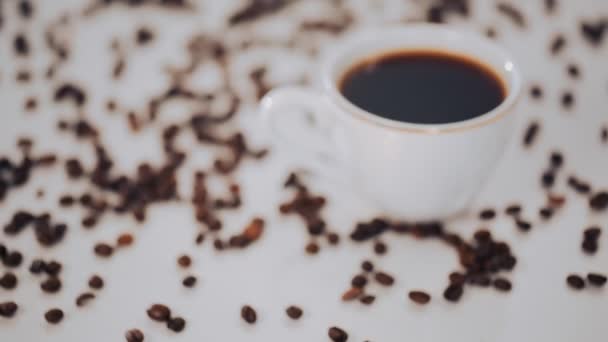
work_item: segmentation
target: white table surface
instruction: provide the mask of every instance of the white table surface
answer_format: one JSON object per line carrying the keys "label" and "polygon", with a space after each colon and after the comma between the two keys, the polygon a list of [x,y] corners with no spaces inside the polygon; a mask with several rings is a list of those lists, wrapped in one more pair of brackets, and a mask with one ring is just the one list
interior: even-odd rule
{"label": "white table surface", "polygon": [[[606,228],[607,214],[590,214],[585,200],[564,187],[564,175],[574,173],[591,181],[595,188],[608,187],[608,145],[600,144],[599,127],[608,123],[608,40],[601,49],[593,49],[580,38],[577,20],[608,15],[608,1],[560,1],[557,13],[549,18],[543,12],[542,1],[512,1],[527,12],[528,30],[518,28],[493,10],[495,1],[477,0],[471,20],[454,19],[452,24],[482,32],[488,24],[496,27],[499,42],[514,53],[528,81],[541,83],[546,93],[542,101],[532,101],[525,93],[518,110],[522,118],[517,138],[492,179],[477,200],[474,211],[483,206],[503,207],[514,200],[525,203],[527,217],[534,217],[543,200],[538,178],[553,148],[565,152],[565,172],[555,189],[568,195],[566,208],[547,224],[537,223],[529,234],[519,233],[503,215],[488,225],[495,237],[510,243],[519,262],[509,278],[514,282],[513,292],[506,294],[487,289],[467,288],[459,304],[448,303],[441,297],[449,272],[460,268],[454,253],[437,242],[420,242],[408,237],[388,235],[383,238],[390,248],[387,256],[374,256],[371,243],[355,244],[346,238],[356,221],[370,218],[378,212],[372,203],[321,177],[308,178],[312,189],[329,196],[324,213],[331,228],[343,234],[339,248],[324,247],[316,257],[303,253],[307,235],[300,219],[278,215],[278,204],[292,195],[280,187],[289,170],[307,165],[289,158],[289,152],[276,145],[256,116],[254,99],[241,109],[237,120],[254,146],[271,146],[272,152],[264,162],[245,161],[234,176],[243,189],[244,208],[224,216],[226,232],[237,232],[255,215],[262,215],[268,223],[262,239],[246,250],[217,253],[208,241],[197,247],[192,241],[198,229],[189,203],[154,205],[145,224],[138,224],[130,217],[106,216],[96,229],[88,231],[80,227],[81,210],[58,208],[57,198],[65,192],[77,192],[82,184],[67,183],[62,168],[35,171],[32,181],[0,204],[0,224],[7,223],[15,209],[50,210],[58,221],[68,222],[69,231],[64,242],[53,248],[40,248],[29,230],[16,237],[0,236],[1,242],[25,252],[25,262],[17,271],[19,287],[11,291],[0,289],[0,301],[15,300],[20,307],[14,319],[0,319],[0,341],[123,341],[125,331],[138,326],[145,334],[145,341],[327,341],[327,329],[335,324],[350,333],[349,341],[449,341],[486,342],[528,341],[599,342],[608,340],[608,289],[574,292],[565,285],[565,276],[571,272],[608,271],[608,242],[606,234],[601,238],[599,252],[592,258],[581,253],[580,244],[583,229],[594,223]],[[132,171],[141,160],[160,160],[159,131],[161,124],[177,120],[190,112],[176,105],[162,113],[159,122],[134,136],[129,133],[124,116],[106,114],[103,103],[111,96],[134,108],[141,108],[147,98],[167,85],[164,66],[185,63],[184,44],[193,32],[223,32],[224,15],[238,5],[237,1],[201,1],[197,14],[169,14],[153,10],[124,11],[112,10],[92,18],[75,18],[71,24],[74,55],[58,75],[57,80],[76,80],[90,90],[85,114],[103,129],[102,138],[121,170]],[[55,131],[56,119],[75,117],[70,107],[53,105],[51,89],[41,76],[49,58],[43,51],[42,28],[67,9],[77,13],[85,1],[37,1],[35,21],[27,25],[16,20],[13,1],[3,1],[5,22],[0,34],[0,152],[16,156],[15,138],[26,133],[36,140],[35,152],[58,152],[61,157],[89,154],[89,147]],[[293,81],[304,75],[315,76],[314,59],[283,48],[262,48],[234,60],[234,77],[245,80],[251,65],[270,64],[269,78],[275,83]],[[378,296],[373,306],[341,302],[340,297],[365,257],[374,261],[377,267],[395,275],[395,285],[385,289],[373,283],[368,290]],[[110,77],[111,56],[108,47],[112,37],[129,37],[140,25],[156,27],[157,39],[148,47],[131,51],[124,81],[114,83]],[[232,35],[252,34],[272,40],[290,34],[294,23],[325,5],[323,1],[308,1]],[[365,26],[417,16],[415,1],[347,1]],[[41,293],[38,280],[26,270],[34,256],[63,261],[63,290],[54,296]],[[34,83],[16,86],[12,79],[17,66],[26,63],[12,56],[12,33],[27,27],[36,52],[26,64],[37,70]],[[145,310],[153,303],[165,303],[188,321],[186,329],[177,335],[147,317]],[[112,241],[120,232],[132,232],[136,239],[134,246],[102,261],[91,252],[97,241]],[[209,168],[209,148],[193,146],[179,191],[189,197],[192,169]],[[75,308],[74,301],[94,272],[103,276],[107,285],[86,308]],[[537,143],[531,150],[522,151],[520,135],[531,117],[543,121]],[[559,30],[569,38],[568,45],[559,58],[549,58],[549,38]],[[434,295],[432,303],[418,308],[407,299],[408,290],[422,288]],[[468,235],[481,225],[473,216],[450,223],[448,228]],[[42,316],[50,307],[61,307],[67,315],[61,324],[49,327]],[[250,327],[240,319],[240,307],[248,303],[258,311],[258,322]],[[573,109],[565,112],[559,104],[560,93],[571,88],[577,99]],[[298,321],[289,321],[283,310],[292,303],[304,308],[304,317]],[[25,115],[21,105],[28,95],[39,96],[39,110]],[[193,256],[193,267],[187,272],[176,267],[176,257],[184,252]],[[571,80],[564,69],[567,62],[577,62],[583,75],[580,80]],[[200,277],[194,289],[185,289],[180,281],[188,272]],[[193,81],[204,85],[212,70],[202,70]],[[46,196],[36,200],[35,191],[44,186]],[[331,48],[332,37],[325,38],[323,46]],[[250,91],[248,82],[242,81],[243,93]],[[225,188],[224,182],[217,181],[218,192]]]}

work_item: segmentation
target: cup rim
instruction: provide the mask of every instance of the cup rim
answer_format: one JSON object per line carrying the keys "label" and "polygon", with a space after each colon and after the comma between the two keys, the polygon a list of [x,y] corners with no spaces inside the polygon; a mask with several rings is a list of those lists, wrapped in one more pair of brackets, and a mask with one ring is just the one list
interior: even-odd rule
{"label": "cup rim", "polygon": [[[444,48],[445,52],[467,56],[477,60],[501,75],[506,74],[504,81],[507,85],[507,94],[504,100],[495,108],[487,112],[472,118],[455,122],[431,124],[402,122],[382,117],[365,110],[353,104],[339,91],[337,83],[333,76],[333,71],[340,57],[344,55],[345,45],[340,46],[339,50],[326,58],[323,67],[322,85],[329,93],[330,97],[336,104],[355,118],[380,127],[396,131],[424,134],[440,134],[465,131],[485,126],[498,121],[512,112],[512,108],[517,102],[521,94],[522,78],[517,64],[509,53],[503,48],[489,39],[473,32],[448,26],[444,24],[422,23],[417,23],[404,26],[388,27],[372,30],[361,31],[342,43],[345,44],[358,45],[366,43],[370,38],[379,34],[394,33],[402,33],[407,31],[422,30],[435,35],[458,35],[461,39],[476,40],[483,44],[502,60],[502,70],[498,70],[484,59],[474,53],[451,48]],[[380,54],[383,50],[369,51],[369,56]]]}

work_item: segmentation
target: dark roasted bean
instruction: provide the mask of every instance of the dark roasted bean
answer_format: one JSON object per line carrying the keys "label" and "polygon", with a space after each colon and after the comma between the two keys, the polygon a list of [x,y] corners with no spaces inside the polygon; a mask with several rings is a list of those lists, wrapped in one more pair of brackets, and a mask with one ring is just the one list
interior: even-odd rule
{"label": "dark roasted bean", "polygon": [[76,306],[81,307],[85,306],[89,301],[95,298],[95,296],[94,294],[89,292],[87,292],[80,294],[76,299]]}
{"label": "dark roasted bean", "polygon": [[431,299],[431,296],[425,292],[421,291],[410,291],[408,295],[409,299],[416,303],[423,305],[429,303]]}
{"label": "dark roasted bean", "polygon": [[6,272],[0,279],[0,287],[1,287],[8,290],[13,289],[17,286],[18,282],[17,278],[14,274],[10,272]]}
{"label": "dark roasted bean", "polygon": [[51,324],[57,324],[63,320],[64,314],[62,310],[57,308],[55,308],[47,311],[44,316],[47,322]]}
{"label": "dark roasted bean", "polygon": [[490,285],[491,281],[490,277],[484,274],[474,274],[468,276],[468,282],[471,284],[476,285],[482,287],[487,287]]}
{"label": "dark roasted bean", "polygon": [[514,204],[509,206],[505,209],[505,213],[512,216],[519,215],[521,212],[521,206],[517,204]]}
{"label": "dark roasted bean", "polygon": [[558,34],[552,41],[550,45],[550,50],[553,55],[556,55],[560,53],[566,45],[566,40],[564,36],[560,34]]}
{"label": "dark roasted bean", "polygon": [[365,276],[361,275],[356,275],[351,281],[351,285],[354,287],[359,288],[364,288],[367,283],[367,279]]}
{"label": "dark roasted bean", "polygon": [[171,315],[171,313],[170,309],[166,306],[162,304],[153,304],[147,311],[148,316],[153,320],[161,322],[166,322],[170,319]]}
{"label": "dark roasted bean", "polygon": [[372,272],[374,269],[374,268],[373,264],[369,261],[368,262],[367,260],[362,262],[361,267],[364,271],[368,272]]}
{"label": "dark roasted bean", "polygon": [[29,0],[20,0],[18,4],[18,9],[19,13],[23,19],[28,19],[32,17],[33,13],[33,7]]}
{"label": "dark roasted bean", "polygon": [[94,251],[96,255],[106,258],[111,256],[113,253],[113,247],[105,243],[99,243],[94,246]]}
{"label": "dark roasted bean", "polygon": [[197,278],[193,276],[187,276],[187,277],[183,279],[182,283],[184,286],[189,288],[194,287],[197,281]]}
{"label": "dark roasted bean", "polygon": [[15,53],[19,56],[25,56],[29,55],[30,48],[29,43],[26,37],[21,33],[18,33],[14,39],[14,47]]}
{"label": "dark roasted bean", "polygon": [[535,85],[530,88],[530,94],[532,98],[536,99],[540,99],[543,95],[542,89],[537,85]]}
{"label": "dark roasted bean", "polygon": [[585,283],[583,278],[577,275],[572,274],[572,275],[567,276],[566,280],[568,285],[573,289],[580,290],[584,288],[585,287]]}
{"label": "dark roasted bean", "polygon": [[145,45],[154,39],[154,35],[150,29],[145,27],[144,27],[137,29],[136,38],[136,42],[140,45]]}
{"label": "dark roasted bean", "polygon": [[449,279],[450,283],[452,284],[463,285],[466,280],[465,274],[464,276],[463,274],[456,272],[452,272],[451,274],[450,272]]}
{"label": "dark roasted bean", "polygon": [[319,247],[315,242],[311,242],[306,245],[305,249],[307,253],[312,255],[317,254],[319,250]]}
{"label": "dark roasted bean", "polygon": [[526,26],[526,20],[523,13],[518,9],[512,5],[508,3],[501,3],[503,2],[497,4],[497,9],[499,13],[504,15],[512,21],[516,25],[522,28]]}
{"label": "dark roasted bean", "polygon": [[348,335],[345,331],[338,327],[334,326],[329,328],[328,333],[329,338],[334,342],[344,342],[348,340]]}
{"label": "dark roasted bean", "polygon": [[449,301],[453,302],[457,302],[461,297],[463,293],[463,286],[460,284],[450,284],[446,289],[443,294],[444,298]]}
{"label": "dark roasted bean", "polygon": [[14,302],[3,302],[1,303],[0,304],[0,317],[9,318],[13,317],[16,312],[18,309],[18,305]]}
{"label": "dark roasted bean", "polygon": [[177,318],[171,318],[167,323],[167,328],[175,332],[181,332],[185,328],[186,322],[183,318],[179,317],[175,317]]}
{"label": "dark roasted bean", "polygon": [[497,278],[493,280],[493,287],[500,291],[507,292],[511,290],[512,288],[511,282],[506,279],[502,278]]}
{"label": "dark roasted bean", "polygon": [[595,240],[584,239],[581,245],[581,247],[585,253],[590,254],[594,254],[597,252],[599,245],[598,247],[598,242]]}
{"label": "dark roasted bean", "polygon": [[375,296],[371,295],[364,295],[360,297],[359,300],[362,304],[369,305],[371,305],[375,300]]}
{"label": "dark roasted bean", "polygon": [[584,235],[584,239],[592,240],[596,240],[600,237],[601,233],[601,228],[596,226],[593,226],[586,229],[585,230],[583,234]]}
{"label": "dark roasted bean", "polygon": [[386,253],[387,249],[386,244],[380,241],[376,241],[374,245],[374,252],[378,255],[383,255]]}
{"label": "dark roasted bean", "polygon": [[566,109],[570,109],[573,105],[575,101],[574,95],[569,91],[567,91],[562,94],[561,101],[562,106]]}
{"label": "dark roasted bean", "polygon": [[44,265],[44,269],[47,274],[51,276],[56,276],[61,272],[62,268],[62,264],[56,261],[50,261]]}
{"label": "dark roasted bean", "polygon": [[608,192],[604,191],[600,191],[591,196],[589,200],[589,207],[595,211],[601,211],[606,210],[607,207],[608,209]]}
{"label": "dark roasted bean", "polygon": [[485,209],[481,211],[479,215],[479,218],[483,220],[489,220],[493,219],[496,215],[495,211],[492,209]]}
{"label": "dark roasted bean", "polygon": [[534,121],[529,124],[529,125],[524,135],[523,143],[525,147],[529,147],[534,143],[535,139],[537,136],[540,129],[540,126],[538,122]]}
{"label": "dark roasted bean", "polygon": [[544,207],[539,209],[539,214],[542,219],[547,220],[551,218],[553,216],[554,212],[552,208],[548,207]]}
{"label": "dark roasted bean", "polygon": [[61,281],[58,278],[54,277],[50,277],[44,281],[40,284],[42,291],[49,293],[55,293],[59,291],[61,289],[62,285]]}
{"label": "dark roasted bean", "polygon": [[177,260],[178,265],[184,268],[188,268],[191,264],[192,263],[191,258],[187,255],[181,255]]}
{"label": "dark roasted bean", "polygon": [[339,235],[335,233],[328,233],[327,236],[328,241],[330,245],[337,245],[339,242]]}
{"label": "dark roasted bean", "polygon": [[567,67],[567,71],[570,77],[574,78],[575,79],[579,78],[580,74],[580,72],[577,66],[573,64],[569,64]]}
{"label": "dark roasted bean", "polygon": [[599,46],[603,39],[605,33],[608,27],[608,24],[602,19],[595,22],[582,22],[580,25],[580,31],[584,38],[594,46]]}
{"label": "dark roasted bean", "polygon": [[552,187],[554,185],[555,179],[555,174],[551,171],[547,171],[542,174],[541,181],[542,186],[547,189]]}
{"label": "dark roasted bean", "polygon": [[45,271],[46,264],[43,260],[39,259],[34,259],[36,260],[33,260],[29,270],[32,274],[39,274]]}
{"label": "dark roasted bean", "polygon": [[605,285],[607,281],[607,277],[605,275],[596,273],[588,273],[587,275],[587,279],[590,284],[599,287],[601,287]]}
{"label": "dark roasted bean", "polygon": [[19,267],[22,263],[23,257],[21,253],[17,251],[13,251],[11,252],[7,252],[7,253],[3,259],[3,264],[8,267],[13,268]]}
{"label": "dark roasted bean", "polygon": [[286,313],[288,317],[294,320],[297,320],[302,316],[303,312],[301,308],[291,305],[293,306],[289,306],[286,310]]}
{"label": "dark roasted bean", "polygon": [[257,319],[257,315],[254,309],[248,305],[246,305],[242,307],[241,312],[241,316],[244,321],[250,324],[254,324],[255,323]]}
{"label": "dark roasted bean", "polygon": [[394,278],[391,276],[383,272],[376,272],[374,278],[376,281],[382,285],[386,286],[390,286],[393,285],[394,281]]}
{"label": "dark roasted bean", "polygon": [[143,342],[144,340],[144,335],[141,330],[137,329],[130,329],[125,333],[125,337],[127,342]]}
{"label": "dark roasted bean", "polygon": [[104,283],[103,279],[99,276],[98,275],[94,275],[92,276],[91,276],[88,282],[89,287],[93,289],[99,290],[99,289],[103,288],[104,284]]}
{"label": "dark roasted bean", "polygon": [[532,227],[530,223],[521,219],[517,219],[516,222],[516,224],[519,230],[526,232],[530,230]]}

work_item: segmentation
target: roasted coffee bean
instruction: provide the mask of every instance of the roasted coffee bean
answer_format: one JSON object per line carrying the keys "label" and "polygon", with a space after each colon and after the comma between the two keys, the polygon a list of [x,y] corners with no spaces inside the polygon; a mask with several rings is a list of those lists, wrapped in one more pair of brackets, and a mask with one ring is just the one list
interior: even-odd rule
{"label": "roasted coffee bean", "polygon": [[97,275],[92,275],[94,276],[91,276],[88,282],[88,284],[90,288],[98,290],[103,288],[104,286],[104,281],[101,277]]}
{"label": "roasted coffee bean", "polygon": [[394,281],[394,278],[388,274],[387,274],[383,272],[376,272],[374,276],[374,279],[379,283],[382,285],[386,286],[390,286],[393,285]]}
{"label": "roasted coffee bean", "polygon": [[608,278],[605,275],[596,273],[588,273],[587,275],[587,279],[590,284],[595,286],[600,287],[604,286],[606,283]]}
{"label": "roasted coffee bean", "polygon": [[561,101],[562,106],[566,109],[570,109],[573,105],[575,101],[574,96],[570,91],[567,91],[562,94]]}
{"label": "roasted coffee bean", "polygon": [[466,280],[465,274],[464,276],[463,274],[456,272],[451,272],[449,276],[449,280],[451,284],[462,285]]}
{"label": "roasted coffee bean", "polygon": [[351,285],[354,287],[359,288],[364,288],[367,283],[367,279],[365,276],[361,275],[356,275],[351,281]]}
{"label": "roasted coffee bean", "polygon": [[506,279],[502,278],[499,277],[499,278],[494,279],[493,284],[494,288],[500,291],[507,292],[511,290],[512,286],[511,282]]}
{"label": "roasted coffee bean", "polygon": [[288,317],[294,320],[298,320],[302,316],[303,312],[301,308],[291,305],[293,306],[289,306],[286,310],[286,313]]}
{"label": "roasted coffee bean", "polygon": [[44,265],[44,270],[48,275],[52,276],[56,276],[61,272],[62,268],[62,264],[56,261],[50,261]]}
{"label": "roasted coffee bean", "polygon": [[59,204],[63,207],[68,207],[73,205],[75,201],[73,197],[69,195],[65,195],[59,198]]}
{"label": "roasted coffee bean", "polygon": [[62,285],[61,280],[60,282],[59,278],[54,277],[50,277],[44,281],[40,284],[41,290],[48,293],[55,293],[59,291],[61,289]]}
{"label": "roasted coffee bean", "polygon": [[84,105],[86,101],[86,95],[83,90],[79,87],[73,84],[69,83],[64,83],[55,90],[54,97],[54,102],[61,102],[67,100],[71,100],[76,106],[80,107]]}
{"label": "roasted coffee bean", "polygon": [[590,185],[584,182],[573,176],[570,176],[567,181],[567,184],[574,190],[578,193],[581,194],[588,194],[591,190],[591,189]]}
{"label": "roasted coffee bean", "polygon": [[195,286],[196,282],[197,282],[197,278],[193,276],[186,276],[188,277],[184,278],[182,282],[183,286],[190,288]]}
{"label": "roasted coffee bean", "polygon": [[526,20],[523,13],[518,9],[512,5],[508,3],[497,3],[497,9],[500,14],[502,14],[508,18],[516,25],[522,28],[526,26]]}
{"label": "roasted coffee bean", "polygon": [[145,27],[144,27],[137,29],[136,38],[136,42],[140,45],[145,45],[154,39],[154,35],[150,29]]}
{"label": "roasted coffee bean", "polygon": [[523,143],[525,147],[531,147],[534,142],[537,136],[540,129],[540,125],[538,122],[534,121],[529,124],[529,125],[525,132],[524,136]]}
{"label": "roasted coffee bean", "polygon": [[362,262],[361,267],[365,272],[372,272],[374,269],[374,267],[371,261],[366,260]]}
{"label": "roasted coffee bean", "polygon": [[319,246],[314,242],[311,242],[307,244],[305,249],[307,253],[312,255],[317,254],[319,250]]}
{"label": "roasted coffee bean", "polygon": [[564,160],[563,155],[561,152],[557,151],[553,151],[550,156],[550,163],[552,168],[560,168],[563,164]]}
{"label": "roasted coffee bean", "polygon": [[488,230],[484,229],[479,229],[481,230],[477,230],[474,234],[474,239],[478,242],[482,243],[490,241],[492,238],[491,234]]}
{"label": "roasted coffee bean", "polygon": [[601,235],[601,228],[596,226],[592,226],[584,230],[583,235],[585,240],[598,240]]}
{"label": "roasted coffee bean", "polygon": [[20,0],[18,4],[18,9],[19,13],[23,19],[27,19],[31,18],[34,10],[32,4],[27,0]]}
{"label": "roasted coffee bean", "polygon": [[521,219],[517,219],[516,222],[518,229],[524,232],[525,232],[529,231],[532,227],[532,225],[528,222]]}
{"label": "roasted coffee bean", "polygon": [[18,309],[18,305],[14,302],[3,302],[1,303],[0,304],[0,317],[9,318],[13,317],[16,312]]}
{"label": "roasted coffee bean", "polygon": [[380,241],[376,241],[374,245],[374,252],[378,255],[383,255],[385,254],[387,250],[387,245]]}
{"label": "roasted coffee bean", "polygon": [[177,264],[182,267],[185,268],[191,267],[189,266],[192,265],[192,259],[190,259],[190,257],[186,255],[183,255],[178,258],[177,259]]}
{"label": "roasted coffee bean", "polygon": [[350,301],[355,299],[359,297],[363,292],[361,288],[355,287],[353,287],[343,293],[341,298],[342,298],[343,301]]}
{"label": "roasted coffee bean", "polygon": [[179,317],[175,317],[177,318],[171,318],[167,323],[167,328],[175,332],[181,332],[185,328],[186,322],[183,318]]}
{"label": "roasted coffee bean", "polygon": [[51,324],[57,324],[63,320],[64,314],[62,310],[57,308],[55,308],[47,311],[44,316],[47,322]]}
{"label": "roasted coffee bean", "polygon": [[429,303],[431,299],[431,296],[425,292],[421,291],[410,291],[408,295],[409,299],[416,303],[423,305]]}
{"label": "roasted coffee bean", "polygon": [[495,211],[492,209],[483,209],[479,214],[480,219],[485,220],[489,220],[493,219],[496,215]]}
{"label": "roasted coffee bean", "polygon": [[94,251],[96,255],[106,258],[111,256],[113,253],[113,247],[105,243],[99,243],[94,246]]}
{"label": "roasted coffee bean", "polygon": [[539,215],[542,219],[546,220],[550,219],[553,215],[554,214],[554,210],[552,208],[548,207],[544,207],[539,209]]}
{"label": "roasted coffee bean", "polygon": [[585,283],[583,278],[577,275],[572,274],[572,275],[567,276],[566,280],[568,285],[573,289],[580,290],[584,288],[585,287]]}
{"label": "roasted coffee bean", "polygon": [[13,268],[19,267],[22,263],[23,257],[21,253],[17,251],[13,251],[11,252],[7,252],[7,253],[3,259],[3,263],[6,267]]}
{"label": "roasted coffee bean", "polygon": [[121,234],[117,239],[117,245],[121,247],[131,246],[134,240],[133,236],[131,234],[125,233],[126,234]]}
{"label": "roasted coffee bean", "polygon": [[472,275],[468,275],[467,280],[470,284],[482,287],[487,287],[491,284],[491,280],[490,277],[484,274],[470,274]]}
{"label": "roasted coffee bean", "polygon": [[66,160],[66,162],[65,167],[67,175],[72,179],[77,179],[83,176],[85,171],[81,164],[79,160],[73,158]]}
{"label": "roasted coffee bean", "polygon": [[555,181],[555,174],[551,171],[547,171],[542,174],[541,181],[542,186],[546,189],[550,188],[554,185]]}
{"label": "roasted coffee bean", "polygon": [[125,333],[125,337],[127,342],[143,342],[144,340],[144,335],[141,330],[137,329],[130,329]]}
{"label": "roasted coffee bean", "polygon": [[219,251],[223,250],[224,248],[224,244],[220,239],[216,239],[215,241],[214,239],[214,248]]}
{"label": "roasted coffee bean", "polygon": [[562,207],[565,203],[567,199],[563,196],[554,194],[548,194],[547,196],[547,200],[549,207],[553,209]]}
{"label": "roasted coffee bean", "polygon": [[369,305],[371,305],[375,300],[375,296],[371,295],[364,295],[360,297],[359,300],[362,304]]}
{"label": "roasted coffee bean", "polygon": [[453,302],[457,302],[461,297],[463,293],[463,286],[460,284],[450,284],[446,289],[443,294],[444,298],[449,301]]}
{"label": "roasted coffee bean", "polygon": [[508,215],[513,216],[519,215],[521,212],[521,206],[517,204],[514,204],[509,206],[505,209],[505,213]]}
{"label": "roasted coffee bean", "polygon": [[608,127],[605,127],[605,126],[601,128],[600,133],[600,139],[603,143],[607,143],[608,141]]}
{"label": "roasted coffee bean", "polygon": [[575,79],[579,78],[580,74],[579,68],[575,65],[573,64],[569,64],[567,67],[567,72],[569,75],[571,77]]}
{"label": "roasted coffee bean", "polygon": [[205,234],[201,233],[200,233],[196,236],[195,241],[195,242],[198,246],[199,245],[203,243],[205,238]]}
{"label": "roasted coffee bean", "polygon": [[600,191],[591,196],[589,200],[589,205],[592,210],[597,211],[603,211],[607,209],[608,207],[608,192],[604,191]]}
{"label": "roasted coffee bean", "polygon": [[595,22],[588,21],[580,23],[580,31],[584,38],[590,43],[594,46],[599,46],[603,39],[605,33],[608,27],[608,25],[603,19],[599,19],[599,20]]}
{"label": "roasted coffee bean", "polygon": [[553,55],[556,55],[560,53],[566,45],[566,40],[564,36],[560,34],[559,34],[555,36],[550,45],[550,50]]}
{"label": "roasted coffee bean", "polygon": [[556,11],[555,10],[557,6],[557,0],[546,0],[544,1],[545,7],[545,9],[548,14],[551,14]]}
{"label": "roasted coffee bean", "polygon": [[250,324],[254,324],[255,323],[257,319],[257,315],[254,309],[248,305],[246,305],[242,307],[241,312],[241,316],[244,321]]}
{"label": "roasted coffee bean", "polygon": [[34,259],[36,260],[33,260],[29,270],[32,274],[39,274],[45,271],[46,264],[43,260],[39,259]]}
{"label": "roasted coffee bean", "polygon": [[535,85],[530,88],[530,95],[535,99],[540,99],[543,95],[542,89],[537,85]]}
{"label": "roasted coffee bean", "polygon": [[95,298],[95,296],[94,294],[89,292],[87,292],[80,294],[76,299],[76,306],[81,307],[85,306],[89,301]]}
{"label": "roasted coffee bean", "polygon": [[594,254],[597,252],[599,245],[598,247],[598,242],[595,240],[584,239],[581,245],[581,247],[585,253],[590,254]]}
{"label": "roasted coffee bean", "polygon": [[170,309],[166,306],[162,304],[153,304],[147,311],[148,316],[153,320],[161,322],[166,322],[170,319],[171,315],[171,313]]}
{"label": "roasted coffee bean", "polygon": [[344,342],[348,340],[348,335],[345,331],[338,327],[334,326],[329,328],[328,333],[329,338],[334,342]]}
{"label": "roasted coffee bean", "polygon": [[327,233],[327,238],[330,245],[337,245],[339,242],[339,235],[335,233],[329,233],[328,235]]}
{"label": "roasted coffee bean", "polygon": [[19,56],[25,56],[29,55],[30,49],[30,45],[27,39],[24,34],[20,33],[19,33],[15,36],[14,41],[14,49],[15,53]]}
{"label": "roasted coffee bean", "polygon": [[14,274],[10,272],[6,272],[0,279],[0,287],[1,287],[8,290],[13,289],[17,286],[18,282],[17,278]]}

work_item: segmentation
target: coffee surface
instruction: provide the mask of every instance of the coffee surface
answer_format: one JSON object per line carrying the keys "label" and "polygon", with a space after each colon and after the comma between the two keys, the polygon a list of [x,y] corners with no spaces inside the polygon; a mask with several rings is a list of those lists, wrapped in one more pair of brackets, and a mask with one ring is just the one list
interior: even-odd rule
{"label": "coffee surface", "polygon": [[405,50],[392,52],[362,61],[346,72],[339,85],[342,94],[355,105],[375,115],[396,121],[420,124],[442,124],[462,121],[482,115],[497,107],[505,98],[506,92],[503,82],[490,68],[469,57],[449,54],[445,52],[428,50]]}

